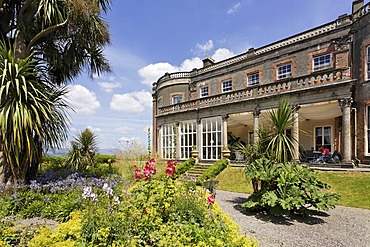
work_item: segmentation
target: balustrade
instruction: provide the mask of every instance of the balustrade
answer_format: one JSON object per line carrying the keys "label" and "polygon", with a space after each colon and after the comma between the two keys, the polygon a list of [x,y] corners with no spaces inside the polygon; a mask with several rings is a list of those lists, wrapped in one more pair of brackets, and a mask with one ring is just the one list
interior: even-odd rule
{"label": "balustrade", "polygon": [[224,103],[225,104],[243,100],[247,100],[253,97],[261,97],[286,92],[313,87],[318,87],[346,79],[350,79],[349,69],[345,68],[343,69],[333,69],[320,72],[316,72],[313,74],[285,80],[263,85],[255,86],[252,88],[248,88],[231,92],[225,94],[207,97],[189,101],[174,105],[159,108],[159,115],[175,112],[207,107],[216,106]]}

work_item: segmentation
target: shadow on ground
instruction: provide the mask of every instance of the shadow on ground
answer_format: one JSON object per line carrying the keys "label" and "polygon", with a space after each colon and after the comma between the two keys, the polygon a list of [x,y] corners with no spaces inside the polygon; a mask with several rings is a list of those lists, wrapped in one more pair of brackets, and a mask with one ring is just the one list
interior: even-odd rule
{"label": "shadow on ground", "polygon": [[270,222],[274,224],[283,225],[292,225],[296,222],[298,222],[310,225],[323,224],[327,222],[323,218],[330,216],[326,213],[321,211],[314,210],[310,210],[311,216],[304,216],[296,214],[288,215],[281,215],[277,216],[269,214],[266,212],[248,211],[241,205],[248,200],[244,197],[235,197],[232,199],[227,201],[234,204],[233,208],[241,213],[248,216],[252,216],[259,220],[265,221],[266,222]]}

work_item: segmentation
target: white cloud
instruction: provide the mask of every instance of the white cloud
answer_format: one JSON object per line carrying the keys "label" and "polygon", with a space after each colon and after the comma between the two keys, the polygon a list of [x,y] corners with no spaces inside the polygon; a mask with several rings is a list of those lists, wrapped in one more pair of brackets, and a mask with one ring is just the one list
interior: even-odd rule
{"label": "white cloud", "polygon": [[146,91],[138,91],[129,93],[121,94],[114,94],[110,103],[110,108],[117,111],[120,111],[128,113],[136,113],[143,112],[146,108],[150,108],[152,105],[152,98],[151,93],[150,93]]}
{"label": "white cloud", "polygon": [[104,91],[108,93],[114,92],[112,91],[117,88],[121,88],[123,86],[120,83],[116,82],[111,82],[113,83],[107,82],[98,82],[98,84],[101,88]]}
{"label": "white cloud", "polygon": [[123,145],[128,145],[134,143],[141,143],[141,139],[138,137],[121,137],[119,140],[119,142]]}
{"label": "white cloud", "polygon": [[216,62],[227,59],[228,58],[235,56],[235,54],[231,51],[228,49],[224,48],[220,48],[215,51],[215,52],[212,56],[212,57]]}
{"label": "white cloud", "polygon": [[95,93],[89,90],[83,86],[81,85],[69,85],[68,88],[69,91],[66,96],[66,100],[68,103],[74,110],[77,114],[85,115],[89,115],[94,114],[96,110],[100,108],[100,103],[97,99]]}
{"label": "white cloud", "polygon": [[[170,63],[158,62],[160,63],[150,64],[140,69],[138,72],[142,79],[141,82],[146,85],[151,86],[153,82],[155,82],[166,73],[170,73],[182,71],[190,71],[196,68],[201,68],[203,65],[202,59],[198,57],[193,58],[184,60],[180,66],[171,65]],[[236,55],[230,50],[225,48],[218,48],[211,57],[217,62],[231,57]]]}
{"label": "white cloud", "polygon": [[155,82],[162,76],[167,72],[170,73],[178,71],[178,68],[168,63],[161,62],[153,64],[150,64],[142,68],[138,71],[139,75],[143,78],[142,83],[151,86],[153,82]]}
{"label": "white cloud", "polygon": [[240,8],[241,4],[239,1],[238,3],[234,4],[227,12],[227,14],[233,14],[234,13]]}
{"label": "white cloud", "polygon": [[199,42],[196,46],[200,51],[204,52],[212,50],[214,47],[213,41],[211,40],[207,40],[209,41],[204,44],[199,44]]}
{"label": "white cloud", "polygon": [[103,130],[103,129],[96,127],[91,126],[87,126],[86,128],[93,132],[102,132]]}

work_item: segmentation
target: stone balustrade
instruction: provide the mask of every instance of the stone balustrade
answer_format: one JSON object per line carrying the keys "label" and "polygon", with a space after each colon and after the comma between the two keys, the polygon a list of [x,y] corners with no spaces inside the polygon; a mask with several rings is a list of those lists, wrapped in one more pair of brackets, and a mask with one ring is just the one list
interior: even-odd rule
{"label": "stone balustrade", "polygon": [[193,100],[174,105],[162,107],[158,109],[158,115],[184,111],[215,106],[222,104],[226,104],[246,100],[253,98],[271,96],[276,94],[287,93],[294,90],[300,90],[323,86],[344,80],[350,79],[350,73],[349,68],[343,68],[339,69],[333,69],[315,72],[312,74],[295,78],[285,79],[282,81],[278,81],[268,84],[255,86],[240,90]]}
{"label": "stone balustrade", "polygon": [[364,15],[368,13],[370,9],[370,2],[366,4],[353,14],[353,19],[356,20],[360,18]]}

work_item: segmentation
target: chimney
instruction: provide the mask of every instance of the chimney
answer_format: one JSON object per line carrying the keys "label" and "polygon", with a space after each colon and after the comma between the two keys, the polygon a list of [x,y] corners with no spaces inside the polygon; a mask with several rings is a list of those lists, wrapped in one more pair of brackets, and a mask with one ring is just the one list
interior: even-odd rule
{"label": "chimney", "polygon": [[359,10],[360,8],[364,6],[364,0],[354,0],[352,4],[352,14],[353,14]]}
{"label": "chimney", "polygon": [[207,55],[206,56],[202,61],[203,61],[203,67],[206,67],[214,64],[215,62],[212,58]]}

